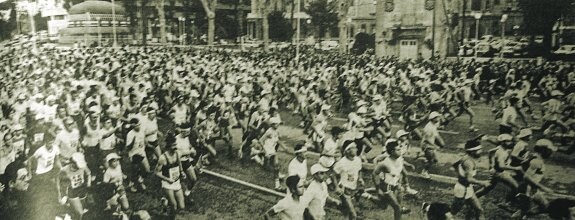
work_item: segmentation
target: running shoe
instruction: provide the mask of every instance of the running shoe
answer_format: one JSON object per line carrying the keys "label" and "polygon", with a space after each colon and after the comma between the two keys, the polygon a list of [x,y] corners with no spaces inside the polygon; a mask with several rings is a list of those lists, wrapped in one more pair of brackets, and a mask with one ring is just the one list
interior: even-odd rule
{"label": "running shoe", "polygon": [[407,193],[407,194],[411,195],[415,195],[418,194],[418,191],[411,188],[412,187],[407,186],[406,185],[405,190]]}
{"label": "running shoe", "polygon": [[426,179],[430,179],[431,177],[429,173],[427,172],[429,171],[424,170],[421,172],[421,176]]}

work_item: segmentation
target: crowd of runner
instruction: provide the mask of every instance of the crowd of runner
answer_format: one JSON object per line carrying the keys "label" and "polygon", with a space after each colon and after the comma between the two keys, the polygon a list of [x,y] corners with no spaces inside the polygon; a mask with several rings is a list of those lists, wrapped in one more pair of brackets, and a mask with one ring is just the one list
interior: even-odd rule
{"label": "crowd of runner", "polygon": [[[453,204],[425,204],[429,219],[447,219],[457,214],[464,204],[469,204],[478,219],[484,214],[479,198],[501,182],[510,187],[509,205],[517,218],[556,207],[556,202],[547,200],[544,193],[554,191],[541,183],[545,161],[556,150],[569,155],[575,152],[575,73],[574,65],[557,62],[538,63],[525,61],[502,62],[490,61],[484,63],[442,60],[401,61],[395,58],[376,58],[372,55],[352,56],[306,53],[296,60],[290,53],[241,52],[158,47],[86,48],[41,48],[37,51],[11,48],[0,54],[0,172],[1,176],[0,215],[13,219],[46,219],[47,214],[75,219],[111,219],[129,216],[135,219],[148,219],[146,212],[130,205],[128,194],[149,190],[144,180],[160,181],[164,195],[161,199],[170,215],[184,211],[193,203],[191,196],[201,168],[208,166],[224,156],[240,159],[243,163],[270,167],[276,190],[287,192],[287,196],[265,213],[266,217],[277,214],[283,219],[325,219],[325,201],[336,203],[350,220],[361,216],[354,204],[361,197],[393,209],[395,220],[410,211],[402,205],[402,193],[417,194],[417,190],[410,187],[405,167],[420,171],[422,177],[430,178],[428,171],[439,161],[435,152],[455,143],[444,143],[440,130],[462,114],[469,116],[469,131],[479,135],[465,144],[466,156],[453,163],[457,174]],[[302,118],[299,125],[308,137],[307,142],[287,147],[280,139],[281,111],[287,111]],[[473,105],[479,102],[488,103],[499,126],[500,136],[487,137],[475,127]],[[494,143],[498,146],[488,152],[493,177],[489,180],[476,180],[476,160],[482,156],[482,142]],[[426,162],[424,167],[416,167],[405,160],[404,156],[414,146],[420,147]],[[293,152],[296,157],[287,164],[279,164],[277,151]],[[320,154],[318,162],[308,170],[307,150]],[[343,126],[331,126],[328,122],[336,115],[348,116]],[[370,171],[374,184],[365,184],[362,175]],[[392,132],[392,123],[403,125],[400,130]],[[536,108],[530,100],[538,100],[543,108]],[[376,149],[383,149],[383,153],[375,155],[368,153]],[[241,130],[241,137],[233,137],[234,129]],[[241,140],[241,144],[234,146],[232,139]],[[282,167],[288,167],[287,175],[282,174]]]}

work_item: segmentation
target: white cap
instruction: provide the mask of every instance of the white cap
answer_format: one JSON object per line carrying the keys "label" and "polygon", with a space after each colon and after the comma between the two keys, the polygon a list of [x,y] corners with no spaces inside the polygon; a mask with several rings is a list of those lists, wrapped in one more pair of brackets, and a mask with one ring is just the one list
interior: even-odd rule
{"label": "white cap", "polygon": [[359,114],[363,114],[367,113],[367,108],[365,106],[363,106],[361,107],[357,110],[358,115]]}
{"label": "white cap", "polygon": [[196,90],[192,90],[190,96],[196,98],[200,97],[200,95],[198,91]]}
{"label": "white cap", "polygon": [[400,131],[399,129],[396,133],[396,138],[400,138],[401,137],[409,134],[410,133],[402,129]]}
{"label": "white cap", "polygon": [[558,90],[554,90],[551,92],[551,96],[563,96],[564,94],[564,93]]}
{"label": "white cap", "polygon": [[510,141],[514,138],[511,135],[507,134],[502,134],[497,137],[497,141],[501,142],[504,141]]}
{"label": "white cap", "polygon": [[320,164],[324,167],[330,167],[334,165],[335,163],[336,162],[334,157],[326,156],[321,156],[318,161],[319,165]]}
{"label": "white cap", "polygon": [[532,135],[532,130],[528,128],[524,128],[523,130],[522,128],[517,136],[517,138],[521,138],[526,137]]}
{"label": "white cap", "polygon": [[107,155],[105,159],[106,161],[107,162],[108,162],[113,159],[121,159],[121,157],[116,153],[111,153]]}
{"label": "white cap", "polygon": [[331,109],[331,105],[329,105],[325,104],[321,106],[321,110],[330,110]]}
{"label": "white cap", "polygon": [[544,146],[553,151],[557,151],[557,147],[548,139],[539,139],[535,144],[535,146]]}
{"label": "white cap", "polygon": [[437,112],[434,111],[430,113],[429,118],[430,120],[441,116],[442,115]]}
{"label": "white cap", "polygon": [[25,128],[20,124],[16,124],[13,126],[13,130],[22,130]]}
{"label": "white cap", "polygon": [[319,172],[325,172],[329,171],[329,169],[325,167],[320,164],[315,164],[310,168],[310,172],[312,176],[313,175]]}

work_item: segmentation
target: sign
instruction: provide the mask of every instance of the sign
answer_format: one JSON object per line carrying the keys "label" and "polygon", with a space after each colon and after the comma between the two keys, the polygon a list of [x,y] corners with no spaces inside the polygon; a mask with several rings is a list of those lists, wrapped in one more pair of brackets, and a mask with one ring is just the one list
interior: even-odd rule
{"label": "sign", "polygon": [[425,0],[425,9],[428,10],[433,10],[435,5],[435,0]]}
{"label": "sign", "polygon": [[385,0],[384,6],[384,10],[387,12],[392,12],[394,9],[394,1],[392,0]]}

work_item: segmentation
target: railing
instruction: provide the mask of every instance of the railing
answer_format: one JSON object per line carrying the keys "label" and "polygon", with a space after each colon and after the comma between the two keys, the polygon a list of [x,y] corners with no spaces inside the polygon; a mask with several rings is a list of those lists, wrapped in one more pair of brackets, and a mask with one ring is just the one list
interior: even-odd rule
{"label": "railing", "polygon": [[[110,14],[94,14],[87,13],[83,14],[79,14],[69,15],[69,21],[95,21],[99,18],[102,21],[110,21],[114,20],[112,15]],[[123,15],[116,15],[115,18],[116,21],[127,21],[127,18]]]}

